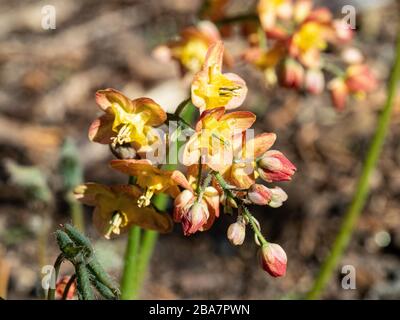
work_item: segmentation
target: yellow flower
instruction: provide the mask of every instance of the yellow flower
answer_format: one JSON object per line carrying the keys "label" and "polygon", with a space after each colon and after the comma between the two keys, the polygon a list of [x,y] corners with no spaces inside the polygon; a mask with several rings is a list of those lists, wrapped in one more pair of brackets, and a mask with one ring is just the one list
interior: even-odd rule
{"label": "yellow flower", "polygon": [[150,201],[153,194],[162,193],[166,193],[175,198],[180,192],[179,186],[180,186],[186,189],[191,189],[191,187],[185,176],[180,171],[176,170],[172,171],[159,169],[156,167],[148,160],[142,159],[144,160],[113,160],[109,163],[111,167],[121,172],[137,178],[136,183],[145,190],[144,194],[138,198],[137,203],[139,207],[145,207],[150,205]]}
{"label": "yellow flower", "polygon": [[205,59],[209,46],[221,39],[220,38],[219,32],[214,24],[208,21],[202,21],[196,25],[198,26],[189,27],[183,30],[181,34],[181,38],[179,41],[169,44],[172,57],[179,61],[183,67],[194,73],[199,72],[205,61]]}
{"label": "yellow flower", "polygon": [[314,21],[310,21],[303,24],[297,32],[293,35],[291,43],[290,51],[293,56],[299,57],[300,61],[308,67],[315,67],[319,65],[320,61],[320,52],[327,48],[327,43],[326,39],[327,35],[327,27],[320,23]]}
{"label": "yellow flower", "polygon": [[74,193],[76,198],[83,203],[95,207],[93,214],[93,221],[98,231],[108,238],[113,234],[119,234],[128,230],[130,226],[134,225],[164,233],[171,231],[173,226],[172,218],[167,214],[157,212],[151,207],[143,208],[139,208],[136,203],[142,193],[137,187],[129,185],[119,185],[107,186],[95,183],[86,183],[75,188]]}
{"label": "yellow flower", "polygon": [[116,90],[112,89],[101,90],[96,93],[96,101],[99,107],[106,113],[94,121],[89,129],[89,139],[93,141],[106,144],[111,143],[118,145],[132,143],[138,151],[144,151],[159,139],[157,132],[153,127],[161,125],[166,119],[166,112],[155,102],[149,98],[139,98],[132,101]]}
{"label": "yellow flower", "polygon": [[256,117],[253,113],[245,111],[234,112],[225,114],[225,109],[223,107],[204,111],[196,126],[196,132],[189,140],[185,146],[183,153],[183,157],[182,161],[184,165],[189,166],[197,164],[202,156],[202,163],[216,171],[223,172],[231,165],[233,157],[233,140],[235,136],[240,135],[252,125],[255,121]]}
{"label": "yellow flower", "polygon": [[220,40],[209,48],[204,64],[200,72],[195,75],[191,88],[192,103],[199,108],[201,113],[205,110],[221,107],[225,107],[227,109],[232,109],[240,106],[243,102],[247,93],[247,88],[244,80],[235,74],[231,73],[222,74],[222,64],[224,47],[222,42]]}
{"label": "yellow flower", "polygon": [[274,143],[276,139],[276,135],[273,133],[263,133],[254,137],[254,138],[247,141],[243,132],[243,137],[237,137],[235,143],[234,158],[231,165],[224,174],[224,177],[227,182],[240,188],[247,189],[254,184],[258,174],[255,170],[256,164],[256,160],[266,152],[267,152]]}

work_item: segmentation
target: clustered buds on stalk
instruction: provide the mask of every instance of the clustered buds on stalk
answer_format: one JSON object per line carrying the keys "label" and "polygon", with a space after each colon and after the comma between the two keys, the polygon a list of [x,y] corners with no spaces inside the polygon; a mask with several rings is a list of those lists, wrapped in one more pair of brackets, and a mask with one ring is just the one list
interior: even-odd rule
{"label": "clustered buds on stalk", "polygon": [[[144,97],[132,100],[115,89],[100,90],[96,94],[96,101],[104,114],[93,122],[89,130],[89,138],[93,141],[108,145],[117,159],[110,161],[110,167],[129,176],[129,183],[107,186],[95,183],[87,183],[76,188],[75,195],[81,202],[94,207],[93,221],[98,230],[108,239],[125,232],[133,225],[163,233],[171,232],[174,222],[181,224],[184,236],[188,236],[210,229],[216,219],[220,217],[220,206],[224,213],[231,216],[236,214],[236,221],[230,225],[227,231],[227,238],[235,246],[243,244],[248,224],[254,232],[256,245],[261,246],[269,265],[284,261],[279,257],[274,260],[272,254],[267,255],[266,248],[276,248],[261,235],[260,225],[247,207],[252,204],[268,206],[274,208],[281,206],[287,199],[286,193],[279,187],[268,187],[256,182],[259,177],[268,183],[290,180],[297,169],[280,151],[270,150],[276,139],[275,133],[262,133],[252,138],[248,138],[248,131],[256,120],[256,115],[248,111],[227,112],[240,106],[246,98],[247,88],[245,81],[236,74],[222,72],[224,49],[222,42],[214,42],[203,56],[193,57],[201,60],[201,67],[194,76],[191,88],[191,103],[186,103],[183,108],[192,104],[200,110],[200,116],[193,126],[180,118],[181,107],[174,114],[168,116],[162,107],[152,99]],[[181,126],[190,127],[190,137],[186,139],[181,151],[184,170],[167,170],[151,156],[159,153],[157,146],[174,143],[173,137],[183,131]],[[185,41],[174,47],[175,53],[188,54],[200,46],[196,41],[203,39],[202,45],[212,38],[191,39],[201,35],[191,30]],[[165,194],[174,199],[173,213],[161,212],[153,205],[153,197],[157,194]],[[172,116],[178,120],[178,127],[173,134],[168,134],[160,128]],[[283,275],[282,267],[263,267],[273,276]],[[195,66],[199,62],[186,60],[187,66]]]}

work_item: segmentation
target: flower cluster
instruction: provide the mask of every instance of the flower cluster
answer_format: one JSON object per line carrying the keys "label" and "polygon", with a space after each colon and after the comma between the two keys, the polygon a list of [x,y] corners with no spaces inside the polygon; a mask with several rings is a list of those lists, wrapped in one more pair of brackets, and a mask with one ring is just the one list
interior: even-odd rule
{"label": "flower cluster", "polygon": [[[280,246],[267,242],[260,230],[260,225],[247,207],[253,204],[275,208],[281,206],[288,196],[280,187],[268,187],[256,181],[260,178],[268,183],[290,180],[297,169],[281,152],[271,149],[277,137],[272,133],[253,134],[251,127],[257,118],[253,113],[246,111],[228,111],[243,105],[247,92],[246,82],[236,74],[222,72],[224,49],[223,43],[219,41],[208,48],[204,58],[200,69],[194,76],[191,87],[191,99],[183,107],[196,107],[200,115],[179,149],[181,170],[166,170],[150,156],[157,152],[157,147],[165,143],[170,151],[188,124],[180,118],[181,107],[173,114],[168,115],[156,102],[149,98],[130,99],[114,89],[101,90],[96,93],[96,101],[104,114],[93,122],[89,130],[89,138],[93,141],[109,145],[117,159],[110,161],[111,168],[128,175],[130,184],[107,186],[95,183],[87,183],[76,188],[75,195],[82,202],[95,208],[93,216],[95,226],[107,238],[124,232],[132,225],[165,233],[172,230],[173,222],[181,224],[184,235],[191,235],[197,232],[208,230],[222,213],[231,214],[236,213],[236,221],[227,229],[227,237],[233,245],[243,244],[247,224],[254,231],[256,244],[260,246],[261,266],[273,276],[283,276],[286,270],[286,254]],[[161,212],[152,204],[153,195],[162,193],[174,198],[173,213]],[[174,132],[166,131],[167,119],[180,119]]]}
{"label": "flower cluster", "polygon": [[[229,0],[206,1],[200,17],[211,21],[201,21],[198,25],[186,28],[181,33],[180,38],[154,50],[158,57],[164,61],[170,58],[179,61],[182,71],[198,72],[204,62],[204,54],[209,46],[220,40],[222,34],[225,38],[234,34],[233,24],[239,25],[238,31],[248,40],[249,46],[240,56],[242,60],[254,66],[262,72],[267,86],[271,87],[277,84],[283,87],[305,92],[315,95],[328,91],[337,110],[343,110],[349,97],[362,98],[377,88],[377,80],[366,63],[362,54],[352,43],[355,28],[342,19],[335,19],[329,9],[322,7],[314,7],[313,0],[259,0],[256,9],[255,21],[251,14],[235,18],[228,15]],[[229,55],[225,54],[224,61],[227,66],[234,64],[234,59]]]}
{"label": "flower cluster", "polygon": [[[244,59],[253,64],[263,71],[269,85],[277,82],[284,87],[304,90],[311,94],[319,94],[324,91],[326,78],[329,77],[327,88],[331,93],[334,106],[340,110],[344,108],[347,96],[351,94],[356,97],[362,97],[376,88],[377,82],[370,70],[365,64],[361,52],[350,45],[354,34],[352,27],[343,20],[333,18],[332,14],[326,7],[314,8],[312,0],[260,0],[258,4],[258,14],[261,26],[267,43],[263,44],[259,37],[254,35],[250,37],[252,46],[244,55]],[[342,57],[341,61],[337,61],[336,56]]]}

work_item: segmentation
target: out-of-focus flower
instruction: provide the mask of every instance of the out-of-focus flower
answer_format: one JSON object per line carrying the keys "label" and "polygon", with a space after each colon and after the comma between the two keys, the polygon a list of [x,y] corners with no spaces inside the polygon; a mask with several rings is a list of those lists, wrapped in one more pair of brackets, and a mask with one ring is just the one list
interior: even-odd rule
{"label": "out-of-focus flower", "polygon": [[[63,276],[57,281],[56,286],[56,294],[58,299],[60,299],[62,298],[67,285],[71,278],[71,276]],[[75,294],[76,288],[76,281],[73,281],[71,286],[70,287],[68,292],[66,295],[66,299],[68,300],[72,300]]]}
{"label": "out-of-focus flower", "polygon": [[84,204],[95,207],[93,214],[93,222],[99,232],[109,239],[112,234],[119,234],[128,230],[130,226],[135,225],[139,226],[145,229],[155,230],[162,233],[170,232],[173,225],[172,219],[168,214],[156,212],[152,207],[139,208],[137,204],[138,199],[143,195],[138,187],[130,185],[119,185],[107,186],[95,183],[86,183],[75,188],[74,193],[76,198]]}
{"label": "out-of-focus flower", "polygon": [[311,0],[299,0],[295,1],[293,10],[294,20],[297,23],[302,23],[309,15],[312,9],[313,4]]}
{"label": "out-of-focus flower", "polygon": [[346,104],[346,101],[349,94],[349,91],[347,86],[343,78],[338,77],[333,79],[328,83],[328,88],[330,92],[333,104],[338,110],[343,110]]}
{"label": "out-of-focus flower", "polygon": [[331,42],[341,44],[346,43],[352,40],[354,35],[353,29],[352,29],[350,25],[341,19],[338,19],[333,21],[333,27],[332,27],[334,32],[333,34],[333,38],[330,38]]}
{"label": "out-of-focus flower", "polygon": [[276,150],[271,150],[266,152],[258,163],[258,172],[263,180],[270,182],[289,181],[295,172],[296,168],[282,153]]}
{"label": "out-of-focus flower", "polygon": [[235,246],[242,245],[244,241],[246,233],[246,227],[243,221],[238,221],[236,222],[231,224],[228,228],[227,233],[227,237],[230,242]]}
{"label": "out-of-focus flower", "polygon": [[233,141],[234,136],[239,135],[250,127],[255,121],[256,117],[253,113],[245,111],[238,111],[225,114],[225,109],[222,107],[203,112],[196,126],[196,132],[189,140],[185,146],[183,153],[183,157],[182,161],[184,165],[188,166],[199,163],[200,156],[202,159],[202,163],[207,165],[210,169],[223,173],[232,164],[233,154]]}
{"label": "out-of-focus flower", "polygon": [[325,81],[323,72],[319,69],[309,69],[306,71],[305,80],[305,88],[309,93],[317,95],[323,92],[325,85]]}
{"label": "out-of-focus flower", "polygon": [[153,127],[161,125],[166,119],[166,112],[155,102],[149,98],[142,98],[131,100],[115,89],[97,90],[96,97],[97,105],[106,113],[94,121],[89,128],[89,140],[105,144],[112,143],[116,145],[122,145],[131,142],[138,151],[143,151],[158,140],[159,138]]}
{"label": "out-of-focus flower", "polygon": [[297,89],[302,88],[304,81],[304,68],[300,63],[293,59],[287,58],[284,62],[281,69],[279,73],[279,79],[282,86],[288,88],[295,88]]}
{"label": "out-of-focus flower", "polygon": [[[199,72],[205,61],[205,58],[209,47],[221,39],[218,29],[211,21],[201,21],[195,26],[188,27],[181,32],[180,39],[176,41],[172,41],[166,45],[163,45],[155,49],[153,53],[159,60],[164,61],[172,58],[176,60],[181,64],[183,71],[188,70],[194,73]],[[224,55],[225,61],[231,62],[231,58],[227,55]]]}
{"label": "out-of-focus flower", "polygon": [[267,31],[273,29],[276,25],[277,19],[287,20],[291,18],[293,13],[293,6],[291,0],[260,0],[257,7],[258,13],[262,27]]}
{"label": "out-of-focus flower", "polygon": [[348,67],[343,77],[338,77],[331,80],[328,86],[328,88],[330,91],[333,103],[338,110],[344,109],[348,96],[351,95],[357,98],[364,98],[366,94],[373,91],[377,88],[378,84],[377,80],[370,70],[367,65],[361,64],[353,65]]}
{"label": "out-of-focus flower", "polygon": [[354,47],[347,47],[349,48],[345,48],[341,53],[341,57],[345,63],[350,64],[348,65],[360,64],[362,63],[364,59],[363,55],[360,50]]}
{"label": "out-of-focus flower", "polygon": [[199,200],[192,190],[184,190],[175,198],[174,205],[174,221],[182,224],[184,235],[191,235],[198,231],[204,231],[209,229],[212,225],[216,217],[219,217],[219,206],[220,204],[218,191],[213,187],[209,186],[205,190],[200,201]]}
{"label": "out-of-focus flower", "polygon": [[280,245],[272,243],[268,243],[264,245],[259,250],[259,257],[262,268],[272,276],[275,277],[280,277],[286,274],[287,261],[287,257],[285,252]]}
{"label": "out-of-focus flower", "polygon": [[271,190],[267,187],[261,184],[253,184],[249,189],[247,194],[248,198],[253,204],[260,205],[268,205],[271,200],[272,196],[272,194]]}
{"label": "out-of-focus flower", "polygon": [[327,27],[321,24],[314,21],[310,21],[303,24],[299,29],[292,37],[290,44],[290,54],[294,57],[298,58],[305,66],[310,67],[318,67],[320,64],[320,52],[326,49],[327,45],[326,37]]}
{"label": "out-of-focus flower", "polygon": [[160,169],[154,166],[149,160],[144,159],[142,160],[113,160],[109,163],[111,167],[130,176],[136,177],[136,183],[146,191],[138,198],[137,203],[139,207],[145,207],[150,205],[150,201],[153,195],[159,193],[165,193],[175,198],[180,192],[179,186],[190,190],[191,187],[185,176],[178,170],[173,171]]}
{"label": "out-of-focus flower", "polygon": [[350,92],[355,94],[359,93],[364,94],[372,91],[377,88],[377,81],[375,77],[372,73],[369,67],[363,64],[358,65],[353,65],[348,68],[346,72],[346,76],[345,81],[348,88]]}
{"label": "out-of-focus flower", "polygon": [[203,67],[194,77],[191,88],[191,95],[193,104],[200,109],[200,113],[206,110],[221,107],[228,109],[238,108],[243,102],[247,93],[247,87],[244,80],[237,75],[232,73],[222,73],[223,52],[224,50],[223,44],[220,40],[209,48]]}

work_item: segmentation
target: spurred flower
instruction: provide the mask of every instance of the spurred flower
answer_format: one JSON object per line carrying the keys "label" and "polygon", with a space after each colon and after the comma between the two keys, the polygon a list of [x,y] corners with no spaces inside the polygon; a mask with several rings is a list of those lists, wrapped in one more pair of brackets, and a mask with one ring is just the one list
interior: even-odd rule
{"label": "spurred flower", "polygon": [[260,157],[271,148],[276,139],[276,135],[273,133],[263,133],[256,136],[252,139],[246,141],[245,132],[242,137],[237,137],[235,141],[239,141],[233,145],[235,145],[234,154],[233,152],[234,157],[231,165],[225,172],[223,176],[230,183],[240,188],[244,188],[246,189],[253,185],[257,177],[255,170],[256,168],[256,159]]}
{"label": "spurred flower", "polygon": [[203,67],[194,77],[191,88],[191,95],[193,104],[200,109],[200,113],[206,110],[221,107],[228,109],[238,108],[243,102],[247,93],[247,87],[244,80],[235,74],[231,73],[222,73],[223,52],[224,50],[223,43],[220,40],[209,48]]}
{"label": "spurred flower", "polygon": [[286,274],[287,261],[287,257],[285,252],[280,245],[272,243],[268,243],[264,245],[259,250],[259,257],[262,268],[272,276],[275,277],[280,277]]}
{"label": "spurred flower", "polygon": [[258,163],[258,172],[263,180],[270,182],[289,181],[295,172],[296,168],[282,153],[276,150],[271,150],[266,152]]}
{"label": "spurred flower", "polygon": [[165,193],[175,198],[180,192],[179,186],[190,190],[191,187],[186,178],[180,171],[176,170],[173,171],[160,169],[154,166],[149,160],[144,159],[142,160],[113,160],[109,163],[112,168],[129,175],[137,178],[136,183],[146,191],[138,198],[137,203],[139,207],[145,207],[150,205],[150,201],[153,195],[157,193]]}
{"label": "spurred flower", "polygon": [[166,112],[155,102],[149,98],[140,98],[131,100],[115,89],[104,89],[96,92],[96,101],[98,106],[106,113],[94,121],[89,128],[89,140],[105,144],[112,143],[116,145],[122,145],[128,143],[132,143],[138,151],[144,151],[159,139],[159,136],[153,127],[161,125],[166,119]]}
{"label": "spurred flower", "polygon": [[83,203],[95,207],[93,214],[93,222],[99,232],[109,239],[112,234],[119,234],[128,230],[130,226],[135,225],[139,226],[145,229],[151,229],[162,233],[171,232],[173,224],[171,217],[168,214],[156,212],[152,207],[140,208],[137,205],[137,201],[143,195],[138,187],[129,185],[119,185],[107,186],[95,183],[86,183],[75,188],[74,193],[76,198]]}
{"label": "spurred flower", "polygon": [[213,187],[209,186],[205,190],[201,200],[199,200],[192,190],[184,190],[175,198],[174,205],[174,221],[182,224],[184,235],[191,235],[198,231],[204,231],[209,229],[212,225],[215,219],[219,217],[219,208],[220,204],[218,191]]}
{"label": "spurred flower", "polygon": [[196,126],[196,132],[189,140],[185,146],[183,153],[183,157],[182,161],[184,165],[188,166],[199,163],[200,156],[202,159],[202,163],[207,165],[210,168],[216,171],[223,172],[232,164],[233,154],[233,140],[235,136],[239,136],[253,124],[256,118],[254,114],[250,112],[244,111],[233,112],[225,114],[225,109],[222,107],[203,112]]}

